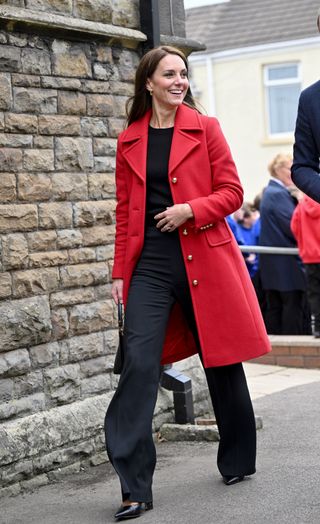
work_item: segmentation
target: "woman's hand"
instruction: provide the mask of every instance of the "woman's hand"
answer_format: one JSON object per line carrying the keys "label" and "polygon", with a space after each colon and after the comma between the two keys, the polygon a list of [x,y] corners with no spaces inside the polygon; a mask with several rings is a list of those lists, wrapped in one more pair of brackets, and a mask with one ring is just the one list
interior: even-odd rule
{"label": "woman's hand", "polygon": [[111,294],[116,304],[121,303],[123,303],[123,279],[115,279],[112,284]]}
{"label": "woman's hand", "polygon": [[245,261],[250,264],[253,265],[256,261],[256,254],[253,253],[249,254],[246,258],[245,256]]}
{"label": "woman's hand", "polygon": [[158,214],[153,218],[158,221],[156,227],[163,232],[173,231],[184,223],[189,219],[193,217],[193,213],[192,209],[190,205],[186,203],[182,204],[176,204],[167,208],[165,211]]}

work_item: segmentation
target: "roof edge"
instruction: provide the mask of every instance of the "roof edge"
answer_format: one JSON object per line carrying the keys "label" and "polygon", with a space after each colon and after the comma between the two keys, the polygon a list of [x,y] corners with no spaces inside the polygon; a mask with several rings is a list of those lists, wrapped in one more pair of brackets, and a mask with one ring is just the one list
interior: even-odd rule
{"label": "roof edge", "polygon": [[195,62],[207,60],[209,58],[215,60],[219,60],[237,58],[241,58],[245,55],[253,54],[257,54],[284,49],[287,49],[295,47],[309,47],[318,44],[320,47],[320,35],[315,37],[271,43],[230,49],[214,52],[197,53],[197,55],[191,57],[191,61]]}

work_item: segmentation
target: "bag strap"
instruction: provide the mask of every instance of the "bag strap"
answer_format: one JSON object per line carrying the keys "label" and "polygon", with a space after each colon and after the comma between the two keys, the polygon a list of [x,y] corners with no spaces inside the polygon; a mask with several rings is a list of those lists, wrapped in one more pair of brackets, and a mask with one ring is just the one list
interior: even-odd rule
{"label": "bag strap", "polygon": [[118,305],[118,326],[119,332],[122,336],[124,332],[124,318],[123,309],[123,305],[119,300]]}

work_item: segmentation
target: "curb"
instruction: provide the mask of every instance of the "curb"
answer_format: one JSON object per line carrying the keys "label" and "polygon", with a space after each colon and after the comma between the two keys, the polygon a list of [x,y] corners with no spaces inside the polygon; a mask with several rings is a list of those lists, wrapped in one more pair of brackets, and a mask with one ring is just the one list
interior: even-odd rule
{"label": "curb", "polygon": [[[182,441],[192,441],[217,442],[220,440],[218,429],[216,424],[208,425],[186,424],[181,425],[179,424],[171,424],[167,423],[162,425],[159,432],[161,441],[177,442]],[[256,429],[259,430],[263,428],[263,419],[259,416],[255,416],[256,425]]]}

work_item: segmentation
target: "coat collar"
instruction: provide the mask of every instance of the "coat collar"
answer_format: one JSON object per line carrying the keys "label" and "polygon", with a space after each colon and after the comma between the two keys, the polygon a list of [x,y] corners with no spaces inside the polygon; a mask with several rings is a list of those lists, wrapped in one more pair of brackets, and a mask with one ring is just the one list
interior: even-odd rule
{"label": "coat collar", "polygon": [[279,190],[283,190],[289,193],[288,189],[287,188],[283,183],[279,182],[273,178],[271,178],[269,182],[269,186],[270,185],[273,187],[278,189]]}
{"label": "coat collar", "polygon": [[[178,109],[176,115],[169,164],[169,175],[200,143],[203,130],[203,126],[198,112],[183,104]],[[143,180],[146,180],[146,165],[148,134],[148,129],[151,116],[151,109],[143,117],[130,125],[121,137],[123,149],[123,155],[137,176]]]}

